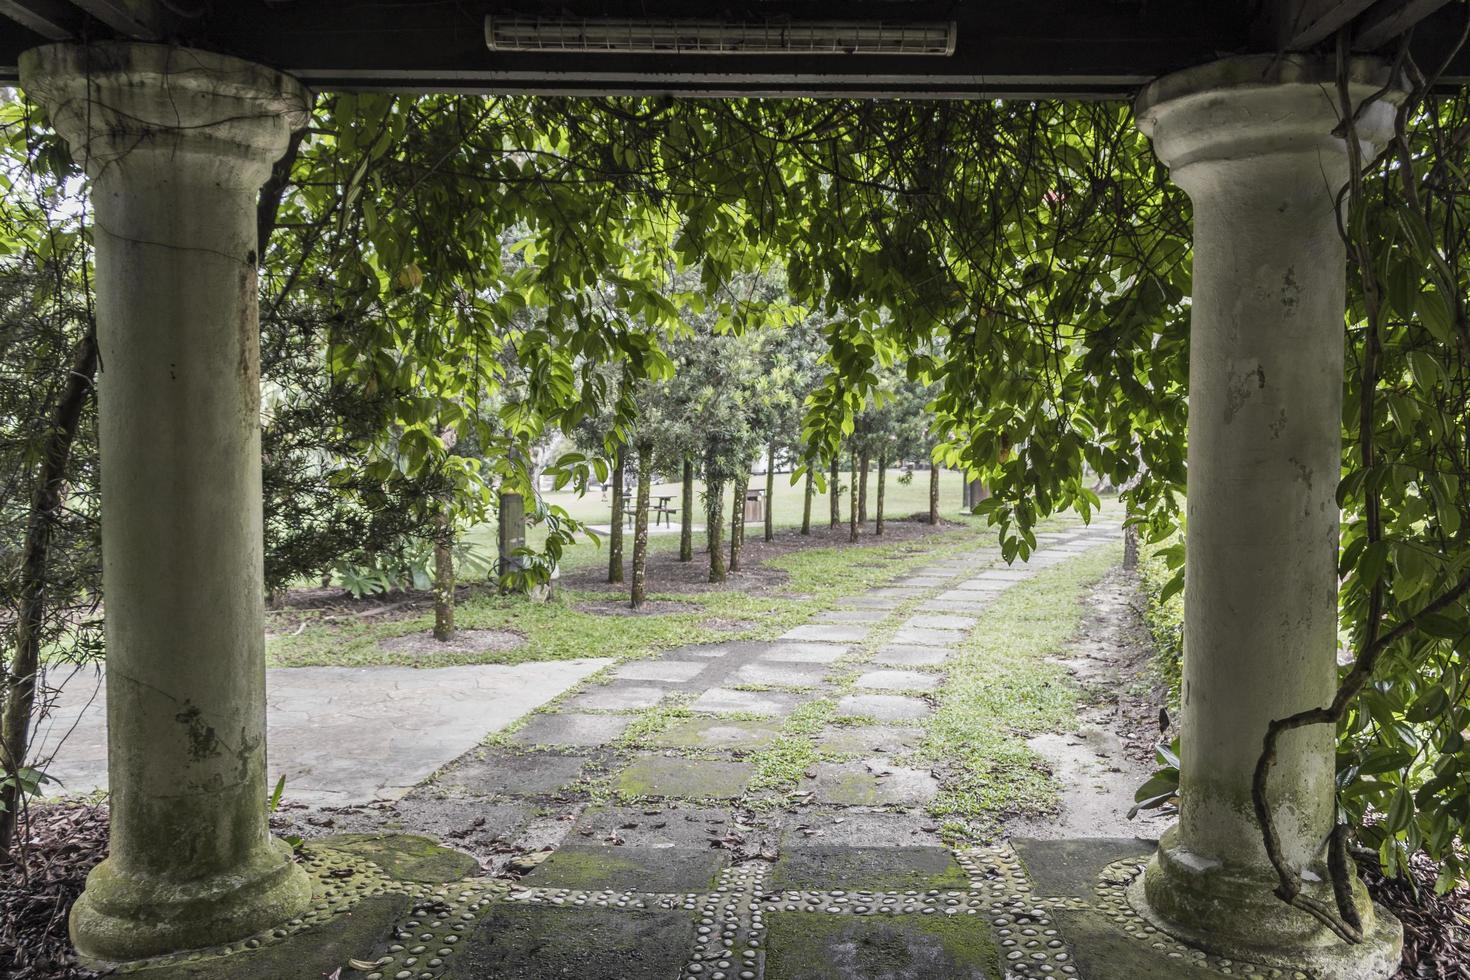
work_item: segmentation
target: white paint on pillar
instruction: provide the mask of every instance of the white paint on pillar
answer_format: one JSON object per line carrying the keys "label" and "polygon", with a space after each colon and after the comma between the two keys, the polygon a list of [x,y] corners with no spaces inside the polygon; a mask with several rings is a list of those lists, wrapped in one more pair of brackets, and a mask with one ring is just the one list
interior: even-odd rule
{"label": "white paint on pillar", "polygon": [[[1346,261],[1337,221],[1337,198],[1349,174],[1334,64],[1293,56],[1251,56],[1206,65],[1157,80],[1138,99],[1139,124],[1194,205],[1194,251],[1189,408],[1186,593],[1180,821],[1165,837],[1144,881],[1149,908],[1171,931],[1218,951],[1300,968],[1316,962],[1324,977],[1388,976],[1396,955],[1397,925],[1361,900],[1376,942],[1352,951],[1314,919],[1280,902],[1250,800],[1252,776],[1269,721],[1330,702],[1336,685],[1338,513],[1335,497],[1340,468]],[[1287,861],[1306,872],[1330,907],[1324,846],[1334,822],[1334,732],[1328,725],[1288,734],[1281,740],[1270,798]],[[1356,124],[1365,160],[1391,134],[1394,106],[1381,100],[1364,110]],[[1352,62],[1350,93],[1355,105],[1380,91],[1389,74],[1377,61]]]}
{"label": "white paint on pillar", "polygon": [[100,359],[99,400],[111,803],[111,856],[93,872],[72,916],[73,938],[82,954],[104,960],[125,960],[237,939],[297,914],[309,900],[309,881],[267,830],[256,208],[258,190],[307,114],[310,98],[295,79],[221,55],[158,45],[111,43],[89,46],[56,45],[26,51],[20,60],[24,89],[42,105],[92,179]]}

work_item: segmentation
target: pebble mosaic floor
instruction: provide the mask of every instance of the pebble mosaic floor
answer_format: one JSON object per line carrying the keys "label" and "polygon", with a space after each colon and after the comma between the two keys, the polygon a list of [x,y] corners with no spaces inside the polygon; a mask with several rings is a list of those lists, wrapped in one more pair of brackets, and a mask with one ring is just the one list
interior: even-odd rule
{"label": "pebble mosaic floor", "polygon": [[[912,757],[949,658],[996,596],[1040,571],[1120,537],[1116,523],[1040,535],[1039,550],[1025,566],[1004,567],[992,551],[937,561],[900,575],[770,642],[691,646],[621,665],[590,681],[488,749],[468,754],[403,802],[394,821],[356,827],[347,816],[329,822],[334,829],[377,831],[310,841],[303,852],[318,889],[310,914],[236,946],[138,965],[128,971],[158,980],[327,978],[331,980],[758,980],[992,980],[1069,977],[1116,980],[1307,976],[1203,955],[1169,939],[1134,913],[1125,898],[1151,847],[1139,840],[1021,841],[958,851],[944,847],[923,808],[939,789],[938,777]],[[751,759],[783,738],[795,715],[819,700],[833,704],[814,740],[823,753],[780,807],[749,807],[764,791]],[[466,839],[433,823],[447,813],[506,839],[545,843],[520,881],[481,875],[481,861],[402,831]]]}

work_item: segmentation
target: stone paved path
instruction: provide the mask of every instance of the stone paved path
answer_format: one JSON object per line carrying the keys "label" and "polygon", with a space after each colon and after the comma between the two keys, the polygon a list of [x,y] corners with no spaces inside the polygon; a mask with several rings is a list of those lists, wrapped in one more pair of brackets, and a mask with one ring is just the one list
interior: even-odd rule
{"label": "stone paved path", "polygon": [[[378,806],[297,811],[280,816],[277,829],[324,836],[304,849],[319,886],[313,911],[224,958],[181,959],[145,973],[152,980],[279,977],[285,962],[300,976],[363,980],[561,980],[998,980],[1065,977],[1120,980],[1306,976],[1286,970],[1220,960],[1178,945],[1136,914],[1124,895],[1135,888],[1152,844],[1134,839],[1020,840],[957,850],[945,847],[924,808],[941,784],[914,756],[949,660],[996,596],[1045,569],[1119,537],[1116,524],[1044,535],[1041,549],[1026,566],[1000,567],[991,553],[945,559],[901,575],[770,642],[693,645],[608,669],[537,713],[511,734],[462,757],[399,801]],[[794,787],[764,785],[754,763],[798,737],[813,738],[822,753]],[[403,834],[424,834],[473,853],[490,876],[476,874],[474,860]],[[343,969],[348,955],[365,965]]]}

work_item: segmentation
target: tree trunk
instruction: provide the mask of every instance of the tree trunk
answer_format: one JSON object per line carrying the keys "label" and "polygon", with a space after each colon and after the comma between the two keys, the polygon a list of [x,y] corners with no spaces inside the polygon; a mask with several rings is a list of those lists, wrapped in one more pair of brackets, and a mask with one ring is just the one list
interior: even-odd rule
{"label": "tree trunk", "polygon": [[962,472],[962,508],[964,512],[969,513],[971,506],[971,496],[972,484],[967,474]]}
{"label": "tree trunk", "polygon": [[937,525],[939,521],[940,468],[931,462],[929,488],[929,525]]}
{"label": "tree trunk", "polygon": [[652,454],[651,447],[641,446],[638,452],[637,494],[635,504],[635,523],[632,562],[630,605],[634,609],[640,608],[645,600],[646,561],[648,540],[648,519]]}
{"label": "tree trunk", "polygon": [[[46,589],[52,531],[66,484],[71,454],[87,401],[91,397],[98,358],[95,329],[81,339],[68,378],[55,409],[42,454],[40,471],[30,505],[18,579],[18,613],[15,626],[15,649],[5,680],[3,715],[0,719],[0,777],[15,773],[24,766],[29,749],[30,731],[46,608]],[[20,790],[13,779],[0,788],[0,855],[9,855],[22,805]]]}
{"label": "tree trunk", "polygon": [[856,542],[859,537],[858,487],[859,481],[858,473],[859,457],[855,451],[851,456],[852,476],[849,491],[849,542]]}
{"label": "tree trunk", "polygon": [[748,489],[749,477],[748,473],[736,478],[732,498],[732,506],[730,548],[728,569],[732,572],[739,570],[739,554],[743,543],[745,516],[745,499]]}
{"label": "tree trunk", "polygon": [[1123,568],[1127,570],[1133,570],[1138,567],[1139,553],[1139,539],[1136,526],[1130,525],[1124,529],[1124,543]]}
{"label": "tree trunk", "polygon": [[608,583],[620,583],[624,580],[623,559],[623,523],[625,506],[624,495],[624,482],[626,474],[626,455],[623,447],[619,446],[616,453],[612,477],[611,525],[609,539],[609,558]]}
{"label": "tree trunk", "polygon": [[773,521],[775,448],[773,443],[768,449],[764,509],[764,540],[768,542],[774,541]]}
{"label": "tree trunk", "polygon": [[875,527],[875,535],[880,536],[884,533],[884,507],[886,466],[887,462],[884,454],[880,454],[878,460],[876,502]]}
{"label": "tree trunk", "polygon": [[497,519],[498,538],[497,543],[498,572],[502,577],[500,588],[502,593],[527,591],[523,581],[509,582],[503,577],[517,574],[523,570],[524,556],[517,553],[525,547],[525,507],[523,494],[501,491],[498,496]]}
{"label": "tree trunk", "polygon": [[814,479],[812,469],[813,463],[808,461],[804,484],[803,501],[803,515],[800,533],[804,536],[810,536],[811,526],[812,507],[814,492]]}
{"label": "tree trunk", "polygon": [[680,562],[689,562],[693,561],[692,538],[692,511],[694,504],[694,465],[691,459],[686,458],[683,463],[681,510]]}
{"label": "tree trunk", "polygon": [[454,591],[455,587],[453,557],[454,536],[452,519],[447,507],[442,505],[436,520],[438,525],[434,539],[435,570],[433,588],[434,621],[433,636],[436,641],[446,642],[452,638],[455,632],[454,613]]}
{"label": "tree trunk", "polygon": [[860,457],[858,473],[858,520],[860,524],[865,524],[868,519],[868,480],[870,461],[869,455],[865,451]]}
{"label": "tree trunk", "polygon": [[834,530],[838,528],[841,522],[840,503],[840,493],[839,488],[840,480],[839,459],[841,454],[834,454],[831,465],[829,488],[830,520],[830,527]]}
{"label": "tree trunk", "polygon": [[723,481],[711,476],[706,472],[706,520],[707,548],[709,559],[709,581],[713,583],[724,582],[727,576],[721,540],[723,525]]}

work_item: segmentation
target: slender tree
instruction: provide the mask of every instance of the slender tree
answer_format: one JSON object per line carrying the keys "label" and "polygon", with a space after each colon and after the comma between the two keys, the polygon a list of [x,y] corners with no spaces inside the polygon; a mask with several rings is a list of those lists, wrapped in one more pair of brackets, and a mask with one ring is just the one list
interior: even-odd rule
{"label": "slender tree", "polygon": [[776,450],[774,443],[768,445],[764,509],[764,541],[771,542],[774,538],[773,526]]}
{"label": "slender tree", "polygon": [[809,536],[811,532],[811,523],[813,499],[815,494],[813,470],[814,462],[808,459],[804,481],[803,500],[803,514],[800,534],[804,536]]}
{"label": "slender tree", "polygon": [[455,581],[454,555],[455,533],[453,514],[450,505],[446,503],[440,507],[436,522],[436,528],[433,540],[434,566],[433,593],[434,623],[432,635],[436,641],[446,642],[453,638],[455,631],[455,616],[454,603]]}
{"label": "slender tree", "polygon": [[633,609],[639,609],[644,604],[646,596],[646,564],[647,560],[649,503],[653,456],[652,440],[640,442],[637,448],[637,485],[635,507],[635,523],[632,562],[630,604]]}
{"label": "slender tree", "polygon": [[867,451],[863,450],[859,455],[856,476],[858,484],[857,492],[858,496],[858,520],[860,524],[866,524],[868,519],[868,480],[871,461]]}
{"label": "slender tree", "polygon": [[694,465],[693,460],[685,456],[682,463],[682,476],[680,520],[680,562],[689,562],[693,561],[693,543]]}
{"label": "slender tree", "polygon": [[709,561],[709,581],[713,583],[724,582],[728,576],[722,546],[724,479],[716,467],[707,460],[705,486],[707,550]]}
{"label": "slender tree", "polygon": [[855,451],[851,453],[852,477],[849,490],[849,542],[858,542],[859,534],[858,485],[858,475],[857,470],[859,463],[859,454]]}
{"label": "slender tree", "polygon": [[840,466],[839,461],[840,453],[834,452],[830,466],[829,484],[828,488],[830,516],[830,528],[835,531],[841,524],[840,502]]}
{"label": "slender tree", "polygon": [[875,535],[881,536],[884,532],[885,483],[887,463],[886,454],[880,453],[878,457],[877,483],[875,517]]}
{"label": "slender tree", "polygon": [[614,464],[611,477],[612,482],[611,503],[611,524],[609,536],[609,561],[607,582],[612,583],[621,583],[624,579],[623,556],[623,526],[625,506],[624,489],[626,474],[626,454],[623,446],[619,445],[616,450]]}
{"label": "slender tree", "polygon": [[929,500],[928,521],[929,525],[937,525],[939,521],[940,479],[941,474],[939,465],[931,461],[929,479]]}
{"label": "slender tree", "polygon": [[732,496],[732,506],[729,563],[729,571],[738,571],[740,567],[740,551],[743,545],[745,518],[745,503],[748,490],[749,476],[749,467],[742,465],[741,474],[736,476]]}

